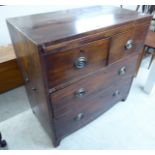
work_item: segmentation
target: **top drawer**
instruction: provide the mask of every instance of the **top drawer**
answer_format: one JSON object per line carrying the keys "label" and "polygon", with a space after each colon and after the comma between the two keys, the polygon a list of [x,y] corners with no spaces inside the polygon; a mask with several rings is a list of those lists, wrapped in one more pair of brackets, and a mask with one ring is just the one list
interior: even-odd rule
{"label": "top drawer", "polygon": [[111,45],[110,50],[109,63],[112,63],[134,52],[137,52],[135,51],[136,45],[137,47],[136,40],[134,38],[134,26],[133,29],[130,30],[122,33],[120,33],[116,35],[112,36]]}
{"label": "top drawer", "polygon": [[47,72],[47,76],[49,84],[49,88],[54,87],[60,84],[67,82],[71,80],[74,80],[89,73],[94,71],[107,65],[108,56],[110,39],[108,37],[107,39],[103,39],[95,41],[92,42],[82,46],[70,50],[54,52],[44,56]]}

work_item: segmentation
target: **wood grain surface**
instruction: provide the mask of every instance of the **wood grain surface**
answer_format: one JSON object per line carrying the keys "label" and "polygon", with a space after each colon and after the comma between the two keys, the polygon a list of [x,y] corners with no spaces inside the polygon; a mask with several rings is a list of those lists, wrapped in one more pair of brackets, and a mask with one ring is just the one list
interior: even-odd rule
{"label": "wood grain surface", "polygon": [[[139,55],[141,55],[146,33],[152,16],[125,9],[121,9],[116,7],[98,6],[93,6],[91,7],[83,8],[26,16],[7,19],[7,23],[18,60],[19,65],[26,83],[27,92],[29,97],[32,109],[53,141],[54,146],[58,146],[62,138],[84,126],[105,112],[118,102],[126,99],[128,95],[138,65]],[[79,68],[77,64],[84,67]]]}

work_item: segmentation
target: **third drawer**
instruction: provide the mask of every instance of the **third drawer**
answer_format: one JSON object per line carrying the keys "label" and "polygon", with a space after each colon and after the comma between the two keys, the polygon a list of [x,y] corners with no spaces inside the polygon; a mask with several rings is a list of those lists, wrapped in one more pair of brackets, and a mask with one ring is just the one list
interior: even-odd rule
{"label": "third drawer", "polygon": [[56,130],[56,134],[58,137],[62,137],[82,127],[90,122],[106,111],[119,101],[124,100],[125,100],[129,92],[132,83],[132,79],[134,78],[131,78],[127,79],[121,83],[120,83],[116,81],[109,86],[108,88],[101,91],[92,95],[88,98],[83,99],[81,102],[66,107],[65,111],[61,110],[59,112],[61,115],[61,117],[57,118],[54,119]]}

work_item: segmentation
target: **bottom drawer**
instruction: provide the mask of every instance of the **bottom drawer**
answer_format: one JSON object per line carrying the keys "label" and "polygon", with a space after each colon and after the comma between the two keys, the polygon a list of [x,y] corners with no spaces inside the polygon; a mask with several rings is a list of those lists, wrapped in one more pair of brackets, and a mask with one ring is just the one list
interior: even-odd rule
{"label": "bottom drawer", "polygon": [[72,108],[76,108],[74,109],[75,113],[74,114],[66,113],[63,117],[54,120],[56,131],[57,138],[61,138],[69,134],[87,124],[93,120],[113,106],[116,102],[123,100],[125,100],[127,96],[131,86],[132,80],[132,78],[129,79],[120,83],[116,82],[115,82],[112,84],[106,89],[95,94],[91,96],[83,103],[83,102],[78,105],[81,108],[69,107]]}

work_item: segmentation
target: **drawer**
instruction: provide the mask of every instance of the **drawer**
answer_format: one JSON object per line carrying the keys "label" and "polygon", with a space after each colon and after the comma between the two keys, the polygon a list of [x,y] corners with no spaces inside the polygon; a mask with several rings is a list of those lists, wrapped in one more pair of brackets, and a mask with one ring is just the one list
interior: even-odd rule
{"label": "drawer", "polygon": [[[68,134],[74,131],[87,124],[93,120],[113,106],[116,102],[126,99],[127,96],[132,82],[132,77],[121,83],[119,83],[116,81],[108,87],[108,88],[93,95],[91,97],[86,99],[85,102],[81,102],[75,106],[73,108],[72,106],[69,108],[72,108],[74,112],[71,115],[70,113],[66,114],[62,117],[54,120],[56,129],[56,132],[57,136],[62,137],[66,134]],[[80,107],[82,108],[77,108]]]}
{"label": "drawer", "polygon": [[[109,87],[109,86],[112,82],[117,81],[121,82],[131,77],[133,77],[136,71],[136,63],[138,56],[139,55],[134,55],[133,57],[124,59],[109,66],[105,69],[103,69],[81,80],[63,89],[57,91],[51,94],[51,99],[54,112],[56,118],[59,117],[64,114],[66,107],[68,107],[72,105],[76,105],[80,102],[83,102],[84,99],[89,97],[95,93],[96,91],[100,91]],[[60,111],[61,109],[63,112],[62,114]]]}
{"label": "drawer", "polygon": [[136,50],[135,50],[137,45],[136,40],[134,37],[134,32],[135,34],[134,28],[130,30],[116,35],[112,36],[111,44],[110,48],[109,63],[110,64],[114,62],[119,60],[120,59],[133,53],[134,52],[136,52]]}
{"label": "drawer", "polygon": [[63,83],[67,82],[71,80],[74,80],[89,73],[101,68],[107,65],[108,54],[109,52],[109,47],[110,39],[102,39],[100,40],[94,41],[85,45],[81,46],[77,48],[71,49],[67,51],[60,51],[54,52],[44,56],[44,60],[46,65],[48,82],[49,84],[49,88],[51,88]]}

